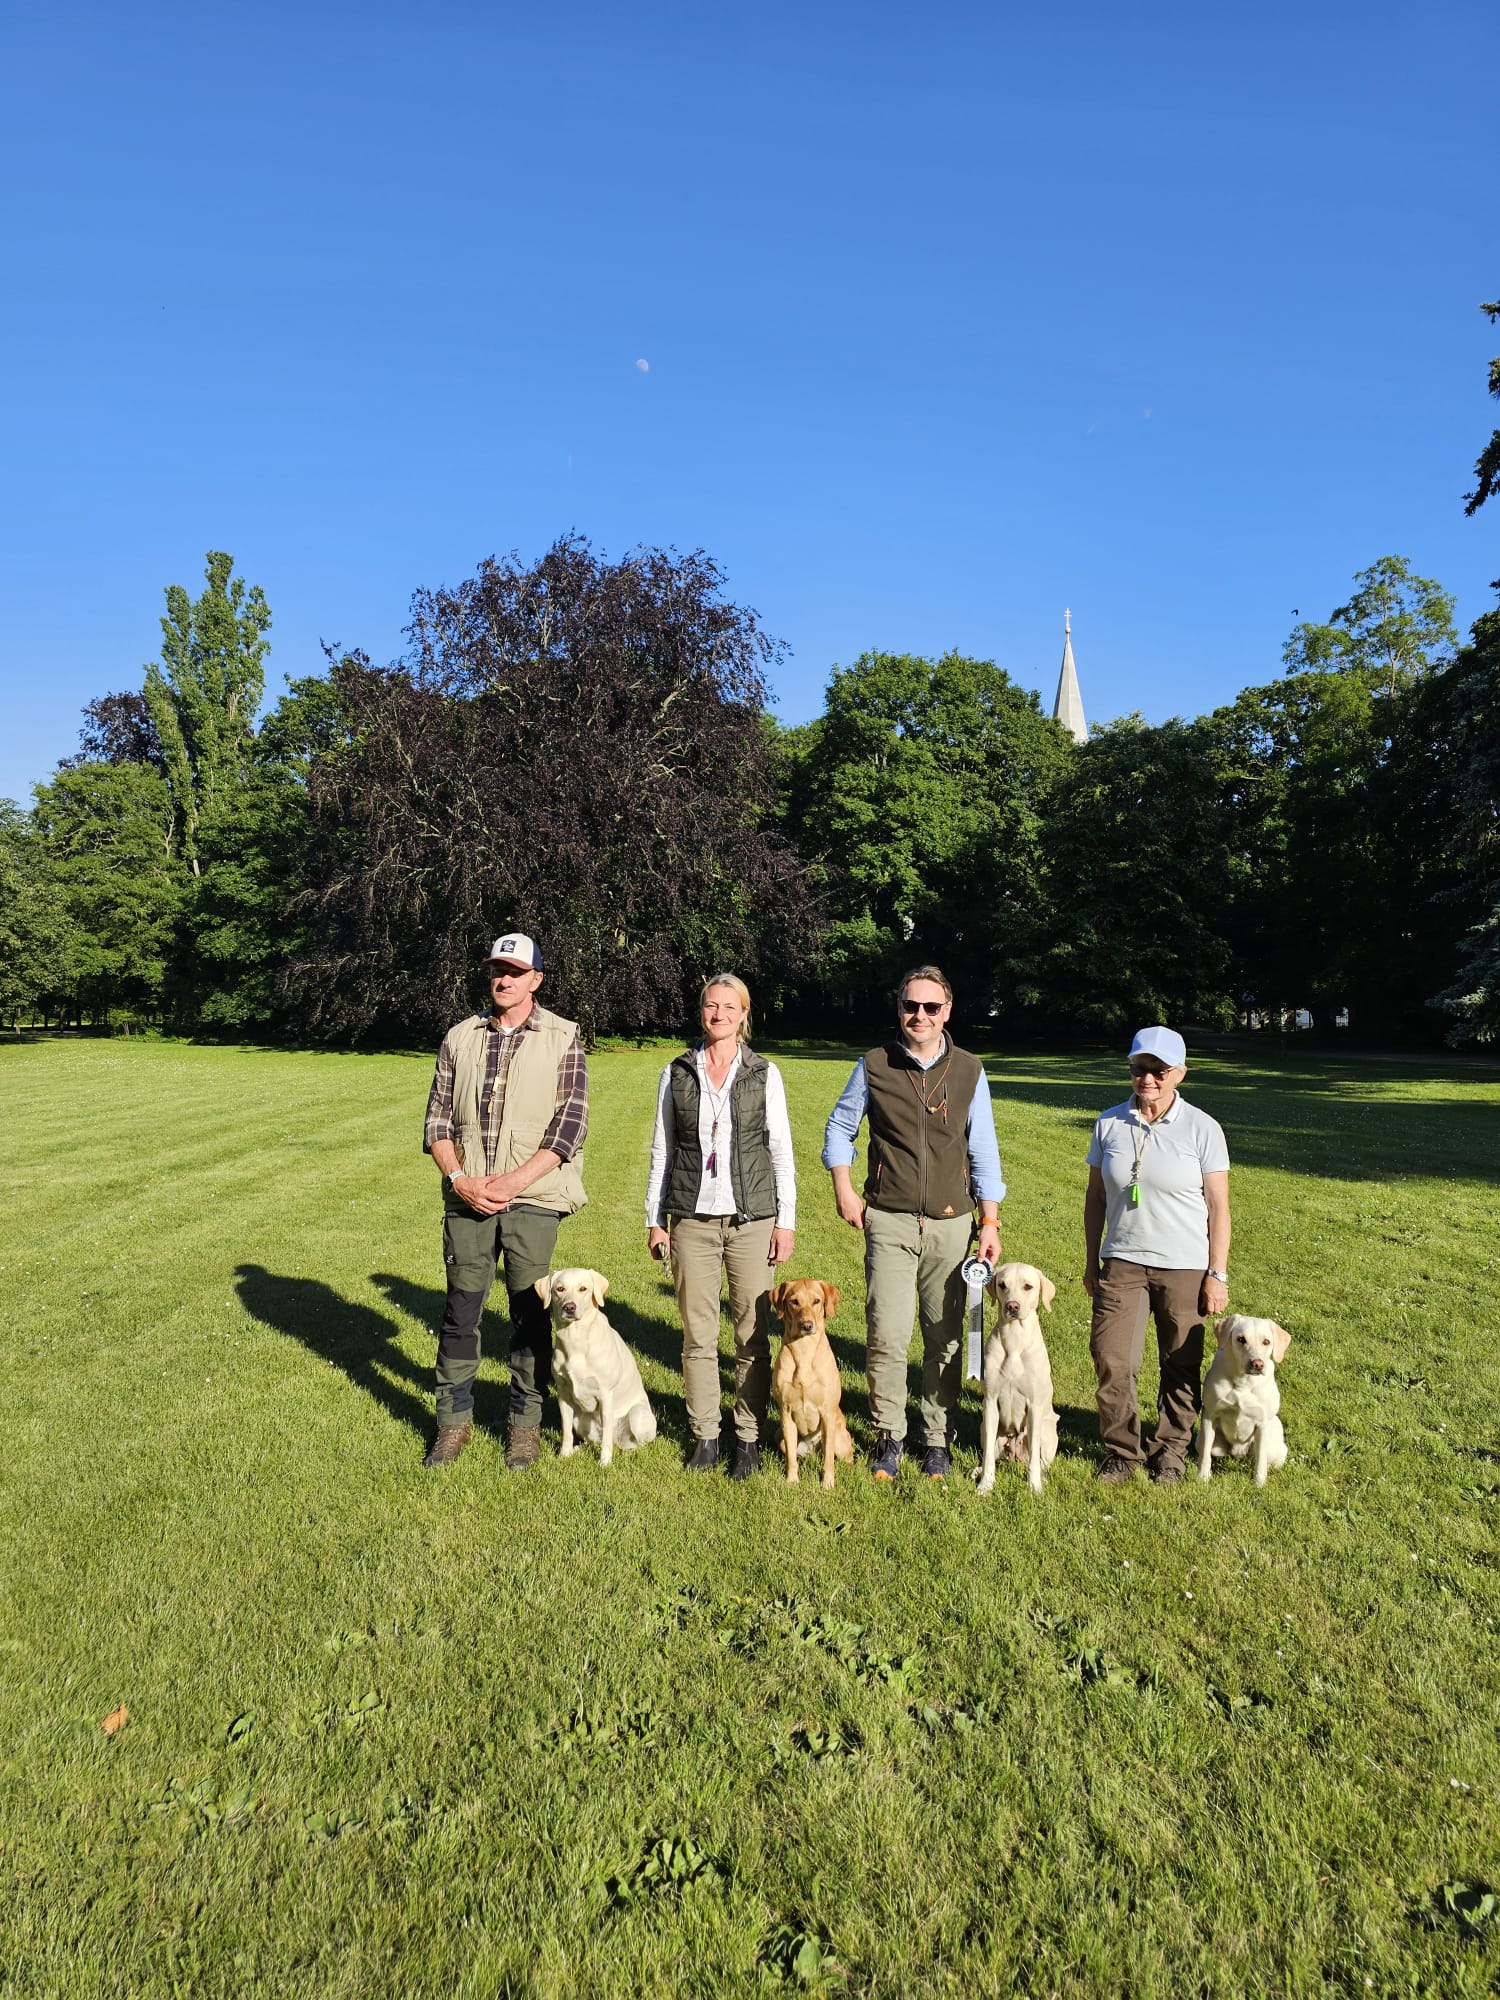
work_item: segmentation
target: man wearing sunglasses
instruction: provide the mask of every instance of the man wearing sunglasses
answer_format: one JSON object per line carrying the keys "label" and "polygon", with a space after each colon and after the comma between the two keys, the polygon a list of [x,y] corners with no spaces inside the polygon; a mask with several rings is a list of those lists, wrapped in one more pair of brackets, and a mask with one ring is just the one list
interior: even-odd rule
{"label": "man wearing sunglasses", "polygon": [[[1128,1055],[1133,1094],[1096,1120],[1087,1155],[1089,1174],[1084,1213],[1086,1263],[1083,1283],[1092,1300],[1091,1352],[1096,1371],[1100,1432],[1106,1455],[1096,1475],[1108,1485],[1129,1481],[1144,1461],[1151,1478],[1166,1485],[1179,1482],[1200,1400],[1205,1319],[1226,1310],[1230,1235],[1227,1143],[1218,1122],[1177,1094],[1186,1072],[1182,1035],[1160,1024],[1137,1032]],[[1136,1391],[1148,1313],[1155,1319],[1160,1370],[1157,1420],[1149,1457],[1144,1453]]]}
{"label": "man wearing sunglasses", "polygon": [[[958,1399],[966,1291],[961,1275],[979,1207],[978,1255],[999,1264],[998,1206],[1005,1192],[988,1083],[980,1059],[954,1046],[947,1034],[953,991],[939,968],[925,964],[906,974],[898,992],[896,1038],[860,1058],[828,1121],[822,1158],[831,1173],[840,1218],[864,1233],[867,1298],[867,1369],[876,1442],[870,1470],[877,1481],[897,1478],[906,1434],[906,1372],[914,1315],[920,1322],[923,1346],[922,1413],[924,1474],[942,1480],[950,1473],[949,1428]],[[854,1189],[851,1173],[859,1127],[866,1119],[870,1128],[864,1197]]]}
{"label": "man wearing sunglasses", "polygon": [[482,968],[491,1006],[451,1028],[440,1049],[426,1116],[424,1146],[443,1176],[447,1303],[439,1336],[436,1393],[437,1434],[424,1463],[431,1468],[453,1463],[469,1441],[483,1308],[502,1260],[511,1327],[509,1421],[505,1465],[524,1471],[539,1459],[542,1400],[551,1377],[551,1319],[534,1286],[549,1270],[561,1219],[585,1205],[578,1159],[588,1128],[587,1068],[577,1025],[535,1003],[543,975],[541,952],[531,937],[513,931],[496,940]]}

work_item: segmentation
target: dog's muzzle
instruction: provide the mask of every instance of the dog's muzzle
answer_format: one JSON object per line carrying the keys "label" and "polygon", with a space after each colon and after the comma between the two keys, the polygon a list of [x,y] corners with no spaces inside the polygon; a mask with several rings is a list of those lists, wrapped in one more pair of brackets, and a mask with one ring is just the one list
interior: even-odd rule
{"label": "dog's muzzle", "polygon": [[1006,1300],[1002,1306],[1003,1316],[1011,1318],[1018,1318],[1022,1316],[1022,1304],[1018,1301]]}
{"label": "dog's muzzle", "polygon": [[561,1310],[563,1317],[570,1320],[576,1318],[578,1310],[577,1302],[573,1300],[567,1300],[562,1303]]}
{"label": "dog's muzzle", "polygon": [[1263,1375],[1265,1371],[1265,1363],[1263,1359],[1249,1359],[1246,1364],[1247,1372],[1256,1375]]}

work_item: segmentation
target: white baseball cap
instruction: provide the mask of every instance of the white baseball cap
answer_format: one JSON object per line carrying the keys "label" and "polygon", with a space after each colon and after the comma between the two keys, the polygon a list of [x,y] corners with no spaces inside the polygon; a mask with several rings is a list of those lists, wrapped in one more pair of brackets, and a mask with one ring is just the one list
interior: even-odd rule
{"label": "white baseball cap", "polygon": [[499,962],[520,966],[525,969],[539,971],[543,970],[540,950],[529,935],[511,932],[496,938],[489,954],[483,963],[487,966]]}
{"label": "white baseball cap", "polygon": [[1130,1056],[1146,1055],[1153,1056],[1171,1068],[1184,1066],[1186,1061],[1186,1048],[1182,1035],[1164,1026],[1159,1025],[1144,1028],[1136,1033],[1130,1048]]}

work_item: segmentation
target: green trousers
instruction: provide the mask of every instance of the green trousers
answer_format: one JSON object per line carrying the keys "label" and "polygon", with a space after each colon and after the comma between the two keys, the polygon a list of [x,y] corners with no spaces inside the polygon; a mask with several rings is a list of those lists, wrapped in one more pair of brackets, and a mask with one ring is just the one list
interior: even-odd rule
{"label": "green trousers", "polygon": [[921,1415],[925,1446],[947,1444],[950,1424],[961,1391],[961,1353],[967,1298],[960,1270],[967,1254],[972,1225],[970,1216],[931,1218],[866,1207],[864,1222],[867,1301],[867,1364],[872,1418],[876,1429],[903,1441],[906,1433],[906,1372],[915,1315],[919,1319],[923,1346]]}
{"label": "green trousers", "polygon": [[487,1217],[477,1215],[455,1196],[447,1197],[443,1239],[448,1294],[439,1338],[436,1380],[436,1414],[440,1428],[471,1421],[475,1382],[480,1362],[480,1322],[499,1262],[503,1260],[511,1329],[509,1418],[512,1425],[539,1426],[543,1401],[550,1379],[552,1349],[550,1313],[534,1289],[536,1281],[548,1273],[561,1217],[557,1213],[517,1206]]}

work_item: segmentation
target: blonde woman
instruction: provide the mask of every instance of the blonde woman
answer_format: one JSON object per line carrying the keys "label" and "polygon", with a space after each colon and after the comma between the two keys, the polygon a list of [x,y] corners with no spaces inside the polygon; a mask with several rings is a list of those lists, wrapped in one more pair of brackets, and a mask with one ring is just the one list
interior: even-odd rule
{"label": "blonde woman", "polygon": [[742,1481],[756,1472],[770,1386],[769,1293],[777,1267],[793,1255],[795,1224],[795,1169],[783,1081],[777,1067],[749,1048],[751,996],[744,982],[732,973],[715,973],[700,992],[701,1041],[665,1066],[660,1079],[646,1200],[647,1250],[658,1259],[670,1258],[683,1333],[683,1376],[688,1418],[694,1442],[687,1469],[707,1473],[719,1464],[721,1427],[718,1358],[721,1278],[726,1275],[735,1354],[734,1455],[729,1476]]}

